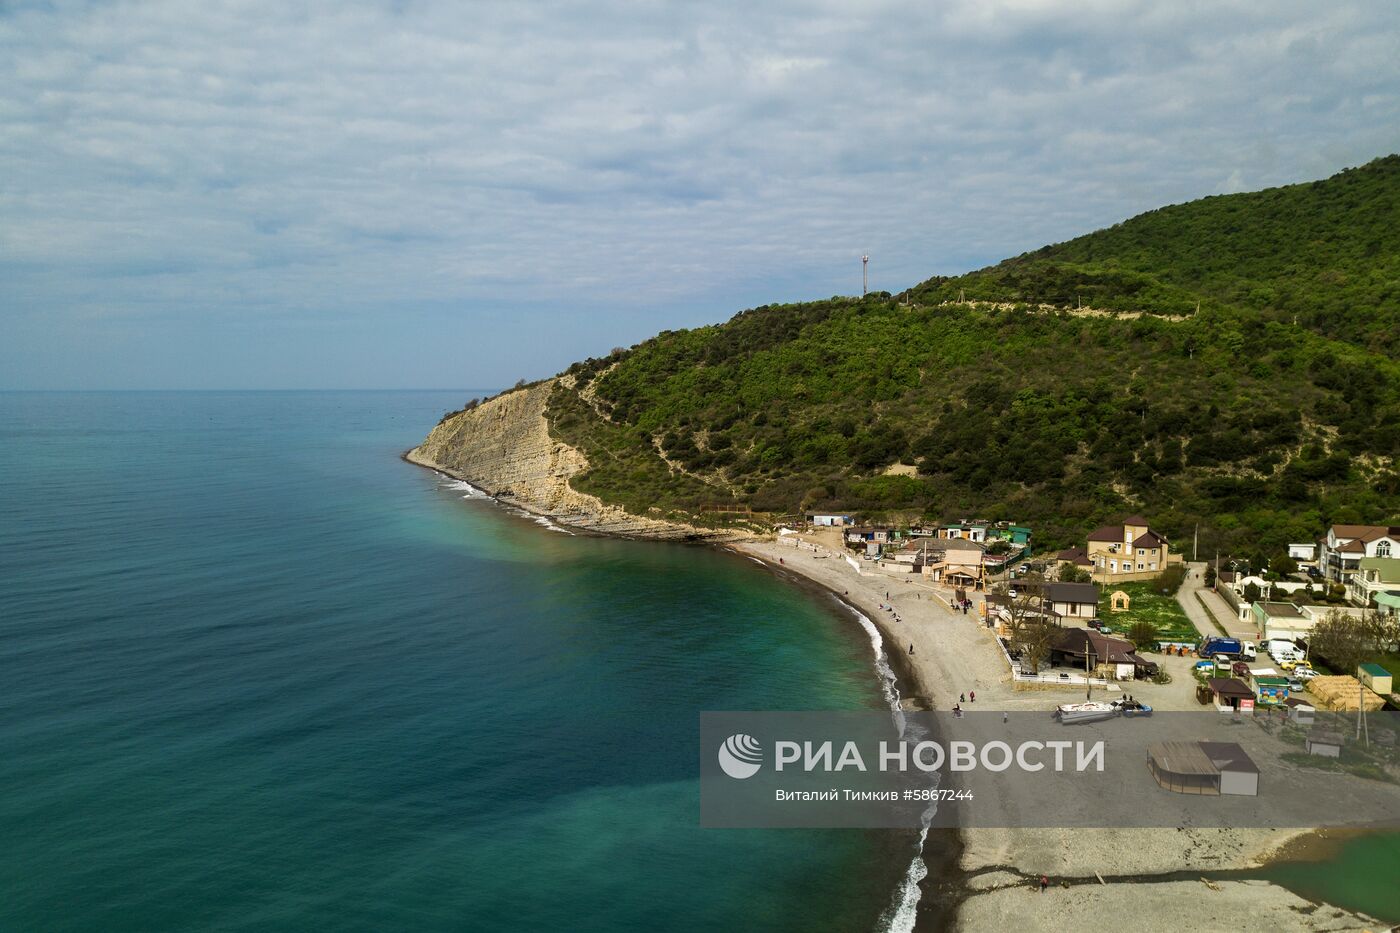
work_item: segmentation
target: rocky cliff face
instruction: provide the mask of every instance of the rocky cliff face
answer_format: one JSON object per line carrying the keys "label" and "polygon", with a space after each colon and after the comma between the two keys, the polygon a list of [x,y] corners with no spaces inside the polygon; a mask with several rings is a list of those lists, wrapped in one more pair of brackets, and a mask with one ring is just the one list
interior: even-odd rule
{"label": "rocky cliff face", "polygon": [[568,480],[587,468],[587,459],[580,451],[549,436],[547,403],[558,379],[552,379],[496,397],[471,410],[459,413],[438,424],[421,445],[405,454],[406,460],[464,480],[501,500],[551,518],[559,524],[607,534],[664,539],[733,539],[744,535],[706,529],[633,515],[573,489]]}

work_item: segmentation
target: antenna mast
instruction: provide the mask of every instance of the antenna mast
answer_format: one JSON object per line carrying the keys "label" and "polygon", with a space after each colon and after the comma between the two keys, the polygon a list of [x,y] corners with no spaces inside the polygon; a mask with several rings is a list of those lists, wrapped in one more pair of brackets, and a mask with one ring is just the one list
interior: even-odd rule
{"label": "antenna mast", "polygon": [[869,258],[868,253],[862,255],[862,296],[864,297],[868,292],[868,266]]}

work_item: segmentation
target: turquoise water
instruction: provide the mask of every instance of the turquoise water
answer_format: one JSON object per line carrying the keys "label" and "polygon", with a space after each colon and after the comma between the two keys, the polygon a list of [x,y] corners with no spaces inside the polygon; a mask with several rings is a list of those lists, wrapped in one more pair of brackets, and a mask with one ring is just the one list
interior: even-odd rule
{"label": "turquoise water", "polygon": [[873,929],[911,855],[908,837],[841,832],[699,830],[695,715],[701,710],[878,707],[869,641],[825,599],[782,585],[754,563],[712,549],[573,537],[508,513],[396,458],[470,393],[0,393],[0,854],[0,930],[456,930]]}
{"label": "turquoise water", "polygon": [[1270,865],[1256,875],[1288,887],[1305,896],[1360,911],[1391,924],[1400,923],[1400,834],[1384,833],[1356,837],[1343,842],[1329,859],[1322,861],[1277,862]]}

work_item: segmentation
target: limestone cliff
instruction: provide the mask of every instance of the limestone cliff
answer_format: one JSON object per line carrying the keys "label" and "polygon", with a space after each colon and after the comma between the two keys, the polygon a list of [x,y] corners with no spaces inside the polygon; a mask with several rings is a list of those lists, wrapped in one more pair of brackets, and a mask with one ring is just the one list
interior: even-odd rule
{"label": "limestone cliff", "polygon": [[405,459],[463,480],[497,498],[571,527],[615,535],[664,539],[732,539],[746,536],[732,531],[716,531],[634,515],[570,487],[569,479],[588,468],[584,453],[550,436],[546,407],[557,378],[499,395],[473,409],[454,414],[437,425],[421,445],[406,453]]}

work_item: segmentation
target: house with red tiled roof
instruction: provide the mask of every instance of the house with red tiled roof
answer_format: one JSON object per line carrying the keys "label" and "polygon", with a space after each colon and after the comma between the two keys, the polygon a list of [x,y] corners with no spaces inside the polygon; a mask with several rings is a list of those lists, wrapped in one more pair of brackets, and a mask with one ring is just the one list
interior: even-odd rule
{"label": "house with red tiled roof", "polygon": [[1103,526],[1088,534],[1085,552],[1092,578],[1095,582],[1104,584],[1153,579],[1171,563],[1180,562],[1181,556],[1170,554],[1170,546],[1165,536],[1151,529],[1146,520],[1138,516],[1130,516],[1120,524]]}
{"label": "house with red tiled roof", "polygon": [[1331,581],[1345,584],[1357,573],[1363,558],[1400,558],[1400,526],[1334,524],[1329,530],[1327,536],[1319,542],[1319,565],[1324,576]]}

